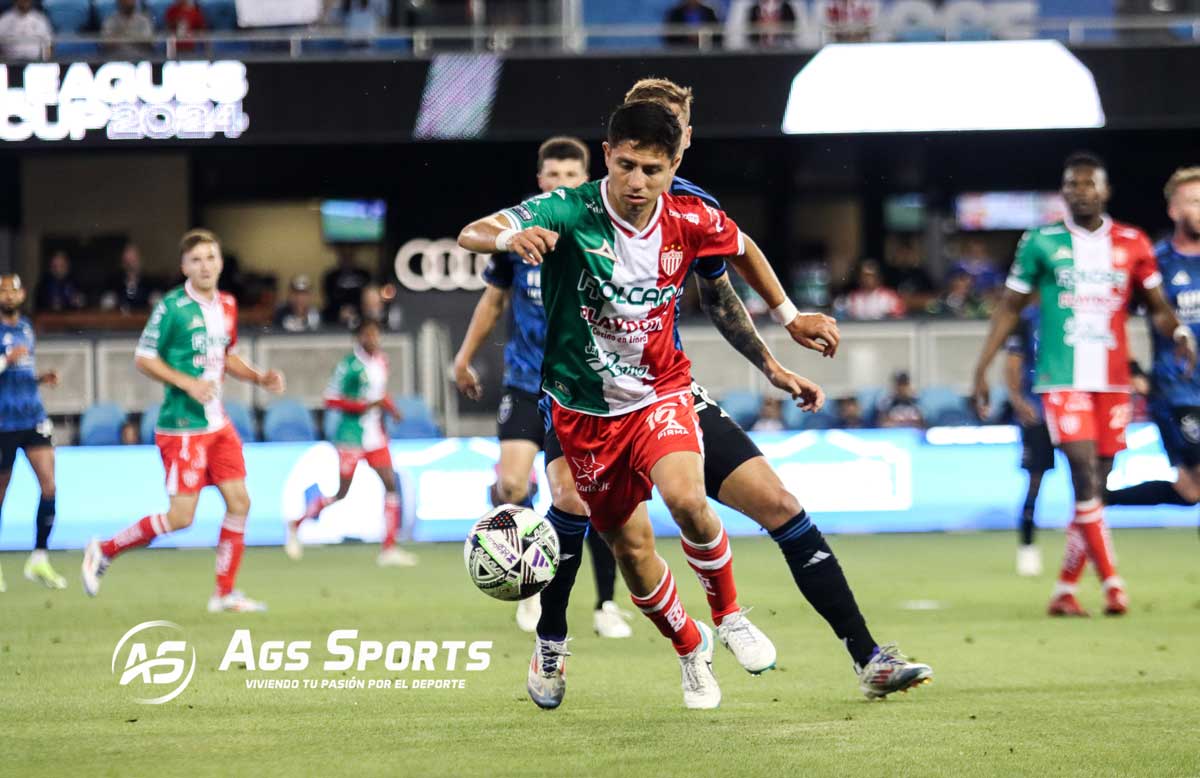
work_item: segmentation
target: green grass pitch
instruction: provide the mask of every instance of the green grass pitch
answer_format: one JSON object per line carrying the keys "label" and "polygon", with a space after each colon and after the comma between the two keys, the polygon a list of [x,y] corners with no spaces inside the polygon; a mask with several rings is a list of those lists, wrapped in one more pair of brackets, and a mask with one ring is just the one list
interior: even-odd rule
{"label": "green grass pitch", "polygon": [[[50,593],[21,579],[22,554],[0,554],[9,589],[0,601],[0,773],[24,776],[312,775],[631,776],[1200,776],[1200,544],[1193,529],[1115,532],[1133,608],[1125,619],[1052,620],[1042,615],[1063,536],[1042,534],[1048,574],[1034,581],[1013,574],[1012,534],[857,536],[832,539],[875,636],[934,666],[935,683],[874,704],[861,698],[842,648],[797,592],[773,543],[761,538],[734,541],[741,600],[779,647],[779,669],[758,678],[747,676],[720,646],[715,664],[725,699],[717,712],[690,712],[682,709],[678,666],[668,645],[639,615],[632,640],[600,640],[589,631],[593,588],[586,560],[570,613],[574,630],[566,702],[557,712],[539,711],[527,698],[523,686],[532,640],[515,629],[512,605],[490,600],[470,587],[455,543],[419,547],[420,568],[379,570],[371,546],[311,547],[301,563],[291,563],[275,548],[248,549],[239,585],[271,605],[268,614],[210,615],[204,611],[213,565],[212,551],[140,551],[116,560],[97,600],[85,598],[78,583],[79,553],[54,553],[53,562],[70,578],[70,590]],[[312,665],[292,678],[337,678],[321,669],[327,633],[356,627],[364,640],[493,640],[492,664],[485,672],[432,674],[466,679],[466,690],[247,690],[245,670],[216,671],[235,627],[250,627],[256,640],[313,640]],[[179,698],[160,706],[138,705],[109,669],[114,646],[126,629],[151,618],[178,622],[198,655],[196,676]],[[661,542],[691,614],[707,617],[704,599],[673,540]],[[1081,590],[1084,604],[1098,611],[1100,586],[1090,576]],[[403,675],[381,670],[346,677],[387,678]]]}

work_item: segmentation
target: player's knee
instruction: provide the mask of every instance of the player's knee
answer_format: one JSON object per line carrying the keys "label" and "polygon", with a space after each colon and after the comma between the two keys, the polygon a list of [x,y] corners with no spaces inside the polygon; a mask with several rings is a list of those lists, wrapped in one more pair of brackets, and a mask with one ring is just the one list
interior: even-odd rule
{"label": "player's knee", "polygon": [[501,474],[497,483],[497,489],[500,499],[506,503],[518,504],[526,498],[529,489],[528,480],[509,474]]}
{"label": "player's knee", "polygon": [[226,502],[226,508],[228,513],[239,516],[244,516],[248,515],[250,508],[250,499],[248,494],[243,494],[230,497]]}
{"label": "player's knee", "polygon": [[702,485],[696,484],[690,484],[685,487],[671,490],[670,494],[663,494],[664,500],[677,524],[681,526],[693,526],[703,521],[708,509],[707,498]]}
{"label": "player's knee", "polygon": [[194,511],[180,510],[170,510],[167,515],[167,521],[172,531],[178,531],[190,527],[194,519]]}

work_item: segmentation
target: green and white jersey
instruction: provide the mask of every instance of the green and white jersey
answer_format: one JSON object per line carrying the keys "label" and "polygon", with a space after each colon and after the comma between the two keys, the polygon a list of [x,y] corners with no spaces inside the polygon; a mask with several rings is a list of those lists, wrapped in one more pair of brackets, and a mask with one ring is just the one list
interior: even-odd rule
{"label": "green and white jersey", "polygon": [[170,291],[155,307],[137,345],[135,355],[160,358],[170,367],[184,374],[213,382],[217,388],[216,396],[208,403],[203,405],[175,386],[167,385],[156,428],[158,432],[169,434],[212,432],[220,429],[228,423],[221,401],[221,389],[224,378],[227,354],[237,342],[237,303],[231,295],[218,291],[211,301],[205,302],[196,295],[189,282]]}
{"label": "green and white jersey", "polygon": [[358,346],[338,363],[330,379],[324,398],[327,407],[339,409],[341,416],[333,440],[336,445],[371,451],[384,447],[388,444],[381,408],[373,404],[385,398],[388,380],[388,361],[382,353],[372,356]]}
{"label": "green and white jersey", "polygon": [[1145,233],[1134,227],[1117,223],[1105,216],[1101,227],[1093,233],[1073,223],[1068,216],[1065,221],[1026,232],[1020,242],[1006,286],[1020,293],[1040,292],[1041,302],[1035,392],[1074,390],[1096,392],[1129,391],[1129,363],[1126,326],[1130,298],[1135,289],[1150,289],[1162,284],[1153,249]]}
{"label": "green and white jersey", "polygon": [[724,213],[691,196],[661,195],[646,226],[639,231],[617,214],[608,199],[607,179],[542,194],[501,212],[515,230],[537,225],[560,234],[556,249],[545,256],[542,271],[542,290],[547,329],[543,365],[543,390],[564,407],[590,415],[613,416],[629,413],[666,397],[690,391],[690,364],[675,335],[676,302],[693,261],[698,257],[744,254],[744,241],[738,228]]}

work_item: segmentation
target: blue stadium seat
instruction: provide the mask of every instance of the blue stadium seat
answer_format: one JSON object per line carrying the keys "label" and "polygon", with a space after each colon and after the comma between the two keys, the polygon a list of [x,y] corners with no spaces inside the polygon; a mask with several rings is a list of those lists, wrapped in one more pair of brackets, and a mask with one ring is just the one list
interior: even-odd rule
{"label": "blue stadium seat", "polygon": [[[91,9],[88,0],[43,0],[43,9],[56,33],[63,35],[73,35],[78,34],[89,24],[91,17]],[[56,44],[56,55],[58,48]]]}
{"label": "blue stadium seat", "polygon": [[238,29],[236,5],[235,0],[201,0],[198,4],[204,14],[210,28],[215,31],[229,31]]}
{"label": "blue stadium seat", "polygon": [[882,387],[868,387],[859,390],[856,396],[858,400],[862,417],[866,424],[873,425],[876,419],[879,402],[886,393],[886,389]]}
{"label": "blue stadium seat", "polygon": [[918,397],[918,405],[924,418],[927,423],[935,423],[950,411],[960,412],[965,415],[969,415],[966,398],[961,394],[953,389],[942,386],[927,387]]}
{"label": "blue stadium seat", "polygon": [[782,418],[785,427],[790,430],[829,429],[836,426],[836,402],[832,399],[827,399],[826,405],[817,413],[806,413],[796,406],[795,401],[784,397],[782,411]]}
{"label": "blue stadium seat", "polygon": [[822,430],[835,429],[839,427],[838,419],[836,415],[823,411],[813,414],[804,414],[803,430]]}
{"label": "blue stadium seat", "polygon": [[[678,0],[584,0],[583,9],[583,20],[585,25],[602,25],[659,24],[664,21],[667,12]],[[661,37],[645,37],[589,36],[587,43],[589,48],[617,49],[624,48],[658,48],[662,46]]]}
{"label": "blue stadium seat", "polygon": [[92,0],[92,4],[98,24],[102,25],[105,20],[116,12],[117,8],[116,4],[117,0]]}
{"label": "blue stadium seat", "polygon": [[155,443],[155,429],[161,408],[161,403],[155,403],[145,409],[142,416],[140,427],[140,439],[142,444],[151,445]]}
{"label": "blue stadium seat", "polygon": [[440,437],[442,433],[435,422],[429,409],[421,398],[417,396],[407,396],[396,399],[395,404],[403,416],[401,421],[395,422],[388,416],[387,427],[389,437],[393,439],[406,438],[423,438]]}
{"label": "blue stadium seat", "polygon": [[286,398],[275,401],[266,411],[263,424],[263,438],[269,442],[310,442],[316,440],[316,430],[310,412],[296,400]]}
{"label": "blue stadium seat", "polygon": [[110,403],[101,403],[89,407],[82,416],[80,427],[80,439],[81,445],[91,446],[102,445],[121,445],[121,429],[125,420],[125,413],[118,405]]}
{"label": "blue stadium seat", "polygon": [[914,27],[898,31],[894,39],[898,42],[937,42],[943,40],[943,32],[937,28],[918,27]]}
{"label": "blue stadium seat", "polygon": [[719,403],[722,409],[736,422],[745,429],[752,427],[759,414],[762,402],[762,396],[756,392],[735,390],[726,393],[720,398]]}
{"label": "blue stadium seat", "polygon": [[933,418],[926,417],[926,422],[931,426],[977,426],[978,422],[974,414],[970,412],[965,408],[946,408],[937,413]]}
{"label": "blue stadium seat", "polygon": [[340,411],[335,409],[325,409],[322,425],[323,439],[329,441],[333,441],[336,434],[337,428],[341,420],[342,415]]}
{"label": "blue stadium seat", "polygon": [[100,47],[95,43],[83,41],[65,41],[56,39],[54,43],[54,53],[55,59],[70,61],[84,61],[97,59],[100,54]]}
{"label": "blue stadium seat", "polygon": [[240,438],[245,442],[257,442],[258,438],[252,413],[246,405],[233,401],[225,401],[224,406],[227,416],[233,424]]}
{"label": "blue stadium seat", "polygon": [[166,13],[169,8],[173,4],[174,0],[142,0],[143,9],[151,18],[156,30],[165,30],[166,26]]}

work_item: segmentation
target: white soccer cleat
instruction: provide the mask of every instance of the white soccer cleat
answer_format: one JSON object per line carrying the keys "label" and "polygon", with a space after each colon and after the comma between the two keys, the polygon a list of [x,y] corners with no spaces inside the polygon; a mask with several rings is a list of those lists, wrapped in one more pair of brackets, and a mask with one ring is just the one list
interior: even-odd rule
{"label": "white soccer cleat", "polygon": [[23,569],[24,576],[28,581],[41,584],[50,589],[61,590],[67,588],[67,581],[54,570],[49,561],[48,556],[45,550],[35,550],[30,555]]}
{"label": "white soccer cleat", "polygon": [[712,663],[714,652],[714,640],[712,630],[704,622],[694,621],[701,635],[701,644],[690,653],[679,657],[681,668],[683,694],[685,707],[689,709],[716,709],[721,701],[721,692],[712,668]]}
{"label": "white soccer cleat", "polygon": [[721,641],[732,653],[745,670],[756,675],[775,667],[777,655],[775,647],[768,637],[745,616],[750,609],[743,609],[735,613],[724,617],[721,624],[717,628],[717,634]]}
{"label": "white soccer cleat", "polygon": [[416,555],[403,549],[396,547],[380,551],[376,561],[379,567],[411,567],[417,565],[418,559]]}
{"label": "white soccer cleat", "polygon": [[593,625],[595,633],[600,637],[617,639],[631,637],[632,631],[629,621],[632,617],[630,613],[619,608],[616,603],[610,600],[603,603],[600,609],[594,611]]}
{"label": "white soccer cleat", "polygon": [[98,594],[100,587],[100,579],[105,573],[111,563],[110,559],[103,554],[100,547],[100,543],[97,539],[93,538],[86,547],[81,570],[81,580],[84,590],[89,596],[94,597]]}
{"label": "white soccer cleat", "polygon": [[535,632],[541,615],[540,595],[536,594],[519,601],[516,610],[516,622],[520,630],[529,633]]}
{"label": "white soccer cleat", "polygon": [[214,593],[208,602],[207,609],[210,613],[225,612],[239,613],[252,612],[263,612],[267,610],[266,604],[249,598],[239,591],[235,590],[223,596]]}
{"label": "white soccer cleat", "polygon": [[284,548],[285,553],[290,560],[297,561],[303,557],[303,546],[299,536],[299,532],[300,520],[291,520],[286,522],[286,534]]}
{"label": "white soccer cleat", "polygon": [[879,699],[898,691],[906,692],[910,689],[923,684],[932,682],[933,671],[928,665],[912,662],[900,652],[896,644],[888,644],[879,648],[870,661],[859,671],[860,689],[868,699]]}
{"label": "white soccer cleat", "polygon": [[1022,577],[1036,577],[1041,575],[1043,571],[1042,557],[1039,547],[1032,545],[1020,545],[1017,550],[1016,563],[1017,574]]}
{"label": "white soccer cleat", "polygon": [[558,641],[545,640],[539,637],[535,639],[535,647],[527,676],[527,691],[535,704],[544,709],[554,709],[560,705],[565,695],[565,661],[569,653],[566,640]]}

